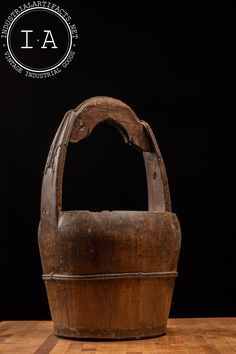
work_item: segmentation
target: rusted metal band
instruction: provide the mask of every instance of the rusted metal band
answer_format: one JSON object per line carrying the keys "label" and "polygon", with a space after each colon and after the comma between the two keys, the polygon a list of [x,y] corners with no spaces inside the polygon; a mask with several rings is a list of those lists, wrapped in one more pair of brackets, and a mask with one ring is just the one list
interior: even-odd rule
{"label": "rusted metal band", "polygon": [[147,278],[152,277],[156,278],[171,277],[176,277],[179,273],[174,271],[170,271],[168,272],[141,272],[133,273],[135,272],[129,273],[116,273],[94,274],[73,275],[67,274],[59,274],[53,273],[47,274],[43,274],[42,277],[43,280],[54,280],[71,281],[92,280],[103,280],[112,279],[133,278]]}

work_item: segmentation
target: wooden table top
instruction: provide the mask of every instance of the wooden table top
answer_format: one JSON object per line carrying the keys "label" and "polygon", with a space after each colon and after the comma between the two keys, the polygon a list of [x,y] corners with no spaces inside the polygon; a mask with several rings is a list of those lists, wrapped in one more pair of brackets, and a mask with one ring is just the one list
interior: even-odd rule
{"label": "wooden table top", "polygon": [[169,319],[168,324],[168,334],[159,338],[140,340],[118,341],[96,341],[63,339],[55,336],[52,333],[53,326],[51,321],[4,321],[0,323],[0,354],[15,354],[19,353],[26,354],[75,354],[79,353],[90,354],[130,354],[181,353],[220,353],[225,354],[232,353],[236,353],[236,318],[188,318],[186,319]]}

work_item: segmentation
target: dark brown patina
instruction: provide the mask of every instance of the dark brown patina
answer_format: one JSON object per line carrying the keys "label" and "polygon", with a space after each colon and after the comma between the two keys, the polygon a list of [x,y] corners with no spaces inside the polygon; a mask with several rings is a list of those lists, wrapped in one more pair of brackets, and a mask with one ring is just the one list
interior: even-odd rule
{"label": "dark brown patina", "polygon": [[[171,207],[167,176],[161,154],[152,131],[147,123],[138,119],[134,112],[125,104],[118,100],[107,97],[96,97],[87,100],[75,109],[67,112],[57,132],[51,147],[45,169],[42,187],[41,206],[41,219],[39,227],[39,243],[44,275],[51,312],[54,324],[54,334],[62,336],[84,338],[104,338],[113,339],[150,337],[165,334],[177,268],[181,235],[177,216],[171,212]],[[148,211],[105,211],[101,212],[79,211],[62,211],[62,180],[67,147],[69,143],[76,143],[89,136],[95,126],[104,122],[111,124],[121,132],[126,142],[142,151],[145,164],[148,189]]]}

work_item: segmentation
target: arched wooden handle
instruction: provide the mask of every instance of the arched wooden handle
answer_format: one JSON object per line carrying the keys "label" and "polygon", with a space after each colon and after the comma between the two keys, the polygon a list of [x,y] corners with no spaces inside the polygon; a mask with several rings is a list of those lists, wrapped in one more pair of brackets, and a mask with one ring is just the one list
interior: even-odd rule
{"label": "arched wooden handle", "polygon": [[146,122],[139,120],[131,108],[119,100],[107,97],[95,97],[85,101],[74,110],[67,112],[60,125],[50,149],[45,169],[42,187],[41,204],[41,219],[47,223],[56,226],[58,221],[58,217],[62,209],[62,185],[63,175],[67,146],[69,142],[77,142],[88,137],[96,125],[107,122],[115,126],[122,134],[126,142],[141,150],[144,158],[147,178],[148,190],[148,203],[150,211],[171,211],[169,191],[167,177],[162,157],[152,130]]}

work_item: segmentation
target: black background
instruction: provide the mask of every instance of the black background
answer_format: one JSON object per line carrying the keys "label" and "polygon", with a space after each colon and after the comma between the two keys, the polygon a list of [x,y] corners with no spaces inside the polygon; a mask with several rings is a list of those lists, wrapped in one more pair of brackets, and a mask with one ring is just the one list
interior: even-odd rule
{"label": "black background", "polygon": [[[118,98],[132,107],[139,117],[149,122],[157,138],[167,168],[174,212],[178,215],[182,228],[182,245],[177,279],[170,316],[236,316],[235,255],[235,115],[236,111],[235,92],[235,34],[234,19],[221,12],[216,15],[210,12],[199,15],[163,13],[153,7],[136,5],[131,9],[113,3],[108,7],[80,2],[56,2],[65,8],[73,18],[79,32],[78,46],[75,58],[66,70],[59,75],[48,79],[28,79],[13,70],[1,54],[1,106],[4,110],[1,119],[2,142],[1,171],[1,288],[1,319],[49,319],[50,315],[44,285],[41,279],[41,266],[37,241],[37,229],[39,220],[40,192],[44,166],[52,139],[65,112],[91,96],[104,95]],[[76,208],[95,210],[110,209],[146,209],[146,190],[143,163],[138,152],[125,145],[120,135],[113,128],[104,125],[98,128],[89,140],[70,147],[65,171],[63,200],[65,209]],[[22,2],[12,1],[1,5],[2,25],[10,12]]]}

